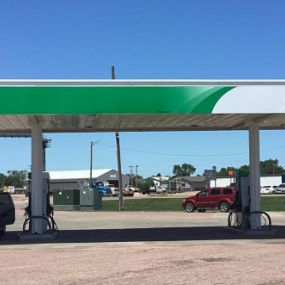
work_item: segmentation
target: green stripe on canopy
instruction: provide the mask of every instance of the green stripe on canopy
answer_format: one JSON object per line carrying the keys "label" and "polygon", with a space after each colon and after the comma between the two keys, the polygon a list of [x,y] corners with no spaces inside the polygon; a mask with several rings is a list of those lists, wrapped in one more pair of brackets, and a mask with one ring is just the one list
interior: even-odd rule
{"label": "green stripe on canopy", "polygon": [[0,114],[156,114],[161,113],[184,114],[207,114],[211,113],[216,103],[223,95],[235,87],[223,86],[219,87],[197,86],[12,86],[4,86],[0,88]]}

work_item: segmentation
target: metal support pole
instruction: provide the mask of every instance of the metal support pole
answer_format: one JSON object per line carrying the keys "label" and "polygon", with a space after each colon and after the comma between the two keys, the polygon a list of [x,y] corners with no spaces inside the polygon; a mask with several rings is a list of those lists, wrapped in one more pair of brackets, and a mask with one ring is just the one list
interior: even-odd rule
{"label": "metal support pole", "polygon": [[123,194],[122,183],[121,163],[120,150],[120,146],[119,133],[117,132],[115,133],[116,137],[117,155],[118,172],[119,180],[119,211],[122,211],[124,208]]}
{"label": "metal support pole", "polygon": [[133,167],[135,166],[129,166],[130,170],[130,186],[133,186]]}
{"label": "metal support pole", "polygon": [[42,144],[43,160],[43,169],[42,169],[45,173],[46,169],[46,149],[50,146],[51,140],[52,139],[47,139],[43,137],[42,140]]}
{"label": "metal support pole", "polygon": [[[32,174],[31,197],[31,216],[44,216],[43,209],[43,192],[42,177],[43,159],[42,154],[43,156],[42,147],[42,127],[40,122],[34,121],[32,124],[31,132],[32,140]],[[33,234],[38,233],[36,234],[41,234],[46,231],[46,222],[41,219],[33,219],[31,226],[31,230]]]}
{"label": "metal support pole", "polygon": [[89,187],[92,188],[93,172],[93,146],[99,142],[101,140],[96,140],[98,141],[91,141],[90,146],[90,172],[89,183]]}
{"label": "metal support pole", "polygon": [[44,171],[45,173],[46,169],[46,148],[44,138],[42,140],[42,151],[43,155],[42,153],[43,161],[43,167],[42,171]]}
{"label": "metal support pole", "polygon": [[139,165],[135,165],[135,176],[136,174],[135,181],[135,186],[137,189],[138,183],[138,176],[137,178],[138,174],[138,170],[137,172],[138,166]]}
{"label": "metal support pole", "polygon": [[93,143],[91,140],[90,147],[90,172],[89,185],[90,189],[92,186],[92,179],[93,163]]}
{"label": "metal support pole", "polygon": [[[260,156],[259,133],[259,125],[255,122],[251,122],[249,126],[249,159],[250,163],[249,167],[250,191],[250,212],[257,211],[261,211],[261,207],[260,184]],[[250,220],[251,225],[251,229],[259,229],[261,222],[257,215]]]}
{"label": "metal support pole", "polygon": [[[119,211],[122,211],[124,208],[123,191],[122,179],[121,164],[120,147],[120,143],[119,132],[116,132],[115,134],[116,138],[117,154],[118,175],[119,177]],[[113,65],[111,68],[112,75],[112,79],[115,80],[115,68]]]}

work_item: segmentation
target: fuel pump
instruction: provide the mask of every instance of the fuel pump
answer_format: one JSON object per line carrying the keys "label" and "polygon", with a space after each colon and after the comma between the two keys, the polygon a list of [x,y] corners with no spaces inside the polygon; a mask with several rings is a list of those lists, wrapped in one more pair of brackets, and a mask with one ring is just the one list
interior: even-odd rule
{"label": "fuel pump", "polygon": [[228,225],[231,227],[237,227],[243,230],[251,230],[251,221],[254,219],[258,219],[260,224],[259,230],[263,230],[267,231],[271,230],[272,224],[269,214],[263,211],[251,211],[250,207],[251,201],[250,188],[249,177],[236,177],[236,186],[237,193],[236,200],[229,215],[228,220]]}
{"label": "fuel pump", "polygon": [[248,217],[250,213],[250,199],[251,201],[250,194],[250,190],[249,177],[240,177],[237,179],[238,185],[238,190],[240,197],[240,207],[238,210],[240,211],[241,219],[241,227],[244,231],[245,230],[250,228],[249,220]]}
{"label": "fuel pump", "polygon": [[[250,212],[250,195],[249,178],[247,177],[236,177],[236,182],[235,187],[237,191],[236,198],[235,202],[232,207],[232,211],[229,215],[229,226],[234,226],[240,228],[244,230],[249,229],[250,226],[247,218]],[[234,221],[231,220],[233,219]]]}
{"label": "fuel pump", "polygon": [[[49,173],[47,172],[43,172],[42,175],[42,211],[42,215],[38,216],[32,216],[31,209],[31,205],[32,201],[31,194],[32,189],[31,188],[31,173],[29,173],[28,178],[29,179],[28,184],[29,188],[28,189],[28,205],[25,209],[25,214],[26,218],[23,225],[23,232],[30,231],[31,229],[31,225],[32,219],[40,219],[44,220],[43,225],[44,230],[46,231],[46,229],[51,230],[55,230],[57,231],[58,229],[53,217],[53,208],[50,203],[50,197],[49,193],[50,183]],[[28,225],[28,229],[26,229],[27,224]]]}
{"label": "fuel pump", "polygon": [[49,213],[49,205],[48,207],[49,201],[49,187],[50,183],[49,174],[48,172],[43,172],[42,175],[42,181],[43,193],[42,197],[43,209],[43,216],[44,216],[48,217]]}

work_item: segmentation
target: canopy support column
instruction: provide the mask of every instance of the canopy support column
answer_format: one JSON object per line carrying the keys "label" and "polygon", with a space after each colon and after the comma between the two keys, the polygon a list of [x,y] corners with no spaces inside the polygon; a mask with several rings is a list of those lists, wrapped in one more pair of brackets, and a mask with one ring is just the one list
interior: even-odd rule
{"label": "canopy support column", "polygon": [[[258,123],[254,122],[250,122],[249,127],[249,158],[250,166],[249,164],[250,196],[250,212],[257,211],[261,211],[261,207],[260,184],[260,152],[259,131],[259,127]],[[256,214],[250,219],[251,229],[259,229],[261,221]]]}
{"label": "canopy support column", "polygon": [[[43,192],[42,173],[43,163],[42,140],[42,127],[41,123],[37,121],[33,121],[31,128],[32,146],[32,173],[31,196],[31,217],[38,216],[43,216]],[[41,234],[45,232],[46,222],[42,219],[32,219],[31,230],[32,234]]]}

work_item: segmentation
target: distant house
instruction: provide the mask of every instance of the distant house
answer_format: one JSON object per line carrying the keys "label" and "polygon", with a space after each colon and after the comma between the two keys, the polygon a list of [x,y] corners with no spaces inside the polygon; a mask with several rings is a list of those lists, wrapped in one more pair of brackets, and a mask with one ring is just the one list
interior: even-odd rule
{"label": "distant house", "polygon": [[177,177],[172,179],[171,182],[171,190],[174,191],[180,192],[191,191],[199,191],[204,189],[208,187],[209,185],[209,181],[206,177],[202,176],[183,176],[181,177]]}
{"label": "distant house", "polygon": [[166,191],[169,187],[169,179],[171,179],[167,176],[156,176],[152,177],[154,185],[156,189],[156,191]]}
{"label": "distant house", "polygon": [[[50,191],[53,191],[55,189],[67,190],[68,189],[77,189],[81,188],[85,186],[89,186],[90,180],[90,170],[70,170],[66,171],[49,171],[50,185]],[[111,184],[118,188],[118,180],[119,179],[117,170],[111,169],[93,169],[92,174],[92,182],[102,182],[104,185]],[[125,188],[129,183],[129,177],[126,175],[122,175],[122,184]]]}

